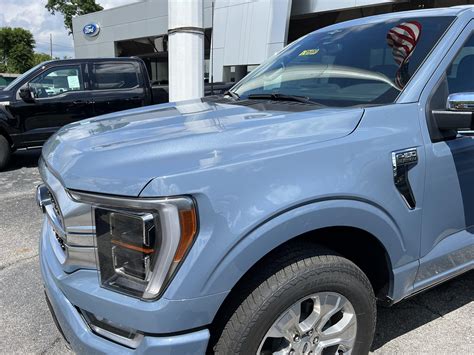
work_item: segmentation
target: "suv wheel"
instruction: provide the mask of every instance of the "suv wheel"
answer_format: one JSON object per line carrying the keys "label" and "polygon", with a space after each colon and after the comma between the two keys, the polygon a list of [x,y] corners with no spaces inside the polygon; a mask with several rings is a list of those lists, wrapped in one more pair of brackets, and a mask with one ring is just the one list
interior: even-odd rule
{"label": "suv wheel", "polygon": [[273,262],[268,264],[260,274],[267,273],[268,277],[259,277],[264,281],[257,284],[229,318],[214,348],[215,352],[221,354],[239,353],[244,354],[368,354],[375,330],[376,314],[376,304],[372,287],[365,274],[352,262],[331,252],[314,253],[314,249],[306,245],[296,249],[286,250],[280,255],[272,255]]}
{"label": "suv wheel", "polygon": [[0,133],[0,171],[4,170],[6,167],[10,159],[11,155],[11,149],[10,144],[6,138],[2,135]]}

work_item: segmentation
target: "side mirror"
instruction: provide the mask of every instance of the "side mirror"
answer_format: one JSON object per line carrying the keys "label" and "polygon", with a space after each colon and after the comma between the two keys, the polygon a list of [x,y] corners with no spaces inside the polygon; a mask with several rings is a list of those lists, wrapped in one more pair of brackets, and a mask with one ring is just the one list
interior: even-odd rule
{"label": "side mirror", "polygon": [[446,110],[439,111],[435,109],[432,113],[439,131],[449,131],[472,130],[474,129],[474,92],[469,93],[458,93],[449,95],[447,102]]}
{"label": "side mirror", "polygon": [[463,111],[474,112],[474,92],[467,92],[465,93],[457,93],[449,95],[447,102],[447,109],[453,111]]}
{"label": "side mirror", "polygon": [[27,103],[34,103],[35,101],[34,96],[28,84],[22,86],[19,91],[19,95],[22,100]]}

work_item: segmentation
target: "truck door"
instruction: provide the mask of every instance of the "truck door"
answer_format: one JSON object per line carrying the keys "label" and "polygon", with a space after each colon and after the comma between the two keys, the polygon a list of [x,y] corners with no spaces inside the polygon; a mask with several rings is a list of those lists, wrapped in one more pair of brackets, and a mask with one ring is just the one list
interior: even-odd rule
{"label": "truck door", "polygon": [[14,116],[18,119],[23,134],[22,141],[31,146],[37,143],[40,145],[53,133],[61,127],[72,122],[90,117],[92,113],[92,105],[90,101],[90,96],[84,85],[82,65],[78,64],[70,64],[52,67],[46,70],[36,76],[28,83],[35,99],[34,103],[26,103],[18,97],[11,105],[9,109]]}
{"label": "truck door", "polygon": [[446,279],[472,267],[474,263],[474,138],[471,132],[459,132],[458,137],[442,138],[436,128],[430,111],[435,110],[445,110],[448,94],[467,92],[474,92],[474,21],[471,21],[443,60],[422,94],[421,105],[426,104],[426,111],[422,115],[422,120],[427,123],[425,134],[427,167],[420,266],[415,285],[415,290]]}
{"label": "truck door", "polygon": [[91,64],[91,84],[94,107],[94,115],[96,116],[118,111],[139,107],[145,105],[146,95],[144,86],[140,77],[141,71],[138,62],[111,61],[109,62],[99,62]]}

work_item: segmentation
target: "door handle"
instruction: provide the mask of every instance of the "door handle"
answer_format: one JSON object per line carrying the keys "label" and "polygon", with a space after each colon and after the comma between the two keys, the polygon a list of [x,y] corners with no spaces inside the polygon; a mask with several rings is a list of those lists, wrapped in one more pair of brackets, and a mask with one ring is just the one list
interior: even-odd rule
{"label": "door handle", "polygon": [[409,209],[413,210],[416,206],[416,200],[411,187],[408,174],[409,170],[418,164],[418,153],[417,148],[410,148],[405,150],[394,152],[392,154],[392,163],[393,171],[394,183],[396,187]]}

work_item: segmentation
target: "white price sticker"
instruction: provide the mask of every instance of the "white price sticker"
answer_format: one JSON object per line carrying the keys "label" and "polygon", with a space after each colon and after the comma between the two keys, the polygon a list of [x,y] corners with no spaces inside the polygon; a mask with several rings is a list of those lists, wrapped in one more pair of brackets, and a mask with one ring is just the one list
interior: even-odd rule
{"label": "white price sticker", "polygon": [[78,76],[69,76],[67,77],[68,81],[69,88],[74,90],[75,89],[80,89],[80,85],[79,78]]}

